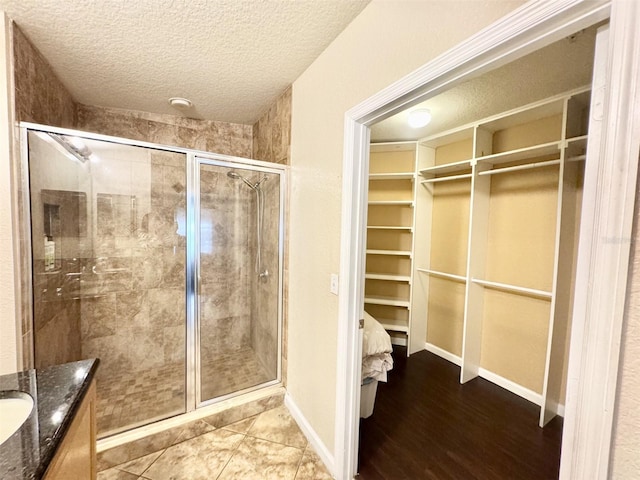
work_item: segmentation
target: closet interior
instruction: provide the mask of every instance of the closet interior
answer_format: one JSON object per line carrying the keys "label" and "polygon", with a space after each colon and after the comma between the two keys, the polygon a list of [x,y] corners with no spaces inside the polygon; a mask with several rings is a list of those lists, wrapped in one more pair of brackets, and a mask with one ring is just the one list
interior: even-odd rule
{"label": "closet interior", "polygon": [[590,99],[589,88],[578,88],[413,141],[371,143],[370,158],[365,291],[365,310],[381,322],[397,343],[407,345],[407,355],[426,349],[460,366],[462,384],[479,375],[541,406],[540,427],[562,411],[564,395],[583,176],[587,139]]}

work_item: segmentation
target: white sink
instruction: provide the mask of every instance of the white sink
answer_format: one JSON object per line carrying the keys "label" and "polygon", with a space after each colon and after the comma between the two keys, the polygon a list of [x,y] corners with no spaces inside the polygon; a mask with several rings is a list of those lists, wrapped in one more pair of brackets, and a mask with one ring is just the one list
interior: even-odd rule
{"label": "white sink", "polygon": [[10,392],[0,392],[1,397],[0,400],[0,444],[4,443],[12,434],[16,432],[28,417],[32,411],[34,403],[31,396],[22,392],[12,391]]}

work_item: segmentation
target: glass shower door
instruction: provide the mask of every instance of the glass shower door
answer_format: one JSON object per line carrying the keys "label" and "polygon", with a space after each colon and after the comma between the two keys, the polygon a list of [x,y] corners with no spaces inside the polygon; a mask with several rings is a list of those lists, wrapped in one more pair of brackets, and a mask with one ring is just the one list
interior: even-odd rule
{"label": "glass shower door", "polygon": [[283,225],[284,169],[227,158],[216,160],[196,157],[194,153],[91,138],[91,134],[50,128],[45,130],[23,129],[28,149],[24,166],[29,168],[29,208],[24,218],[30,219],[34,358],[36,368],[89,358],[101,358],[97,378],[97,420],[99,437],[108,436],[193,410],[199,406],[279,382],[281,375]]}
{"label": "glass shower door", "polygon": [[185,381],[185,254],[186,154],[170,152],[52,133],[29,131],[28,138],[31,208],[34,339],[35,367],[40,368],[65,362],[98,357],[101,362],[97,374],[97,412],[98,435],[102,437],[184,412],[186,408]]}
{"label": "glass shower door", "polygon": [[282,254],[281,249],[281,173],[255,167],[222,165],[213,161],[199,160],[199,296],[198,307],[199,341],[200,402],[204,403],[279,379],[281,297],[280,292]]}

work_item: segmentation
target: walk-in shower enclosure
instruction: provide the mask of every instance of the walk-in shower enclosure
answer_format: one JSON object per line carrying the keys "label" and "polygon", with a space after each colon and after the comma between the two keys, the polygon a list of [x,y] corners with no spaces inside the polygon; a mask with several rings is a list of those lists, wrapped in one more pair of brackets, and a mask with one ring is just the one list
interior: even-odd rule
{"label": "walk-in shower enclosure", "polygon": [[252,160],[168,147],[30,124],[22,124],[21,148],[26,182],[22,199],[25,234],[30,238],[31,312],[33,323],[33,358],[36,368],[88,358],[101,358],[97,379],[99,437],[103,437],[186,412],[217,401],[281,382],[283,225],[286,167]]}

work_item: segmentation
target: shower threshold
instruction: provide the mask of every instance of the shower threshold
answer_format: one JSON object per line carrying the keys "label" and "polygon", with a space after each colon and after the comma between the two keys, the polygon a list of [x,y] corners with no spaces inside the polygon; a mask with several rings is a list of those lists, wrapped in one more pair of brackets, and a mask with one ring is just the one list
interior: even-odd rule
{"label": "shower threshold", "polygon": [[181,414],[106,437],[97,441],[97,452],[99,453],[152,435],[179,427],[196,420],[219,415],[230,418],[230,422],[243,420],[278,405],[272,403],[271,398],[280,398],[279,404],[286,392],[280,381],[275,381],[267,385],[261,386],[219,401],[212,404],[200,407],[193,411]]}

